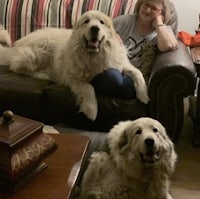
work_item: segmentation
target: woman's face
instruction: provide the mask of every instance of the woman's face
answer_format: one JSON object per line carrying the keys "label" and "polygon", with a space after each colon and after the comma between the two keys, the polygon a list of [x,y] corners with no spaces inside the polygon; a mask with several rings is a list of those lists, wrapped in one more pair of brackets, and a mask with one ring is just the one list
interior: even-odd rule
{"label": "woman's face", "polygon": [[140,18],[146,21],[151,21],[157,16],[161,15],[162,13],[163,7],[161,3],[145,2],[141,4],[139,10],[139,14]]}

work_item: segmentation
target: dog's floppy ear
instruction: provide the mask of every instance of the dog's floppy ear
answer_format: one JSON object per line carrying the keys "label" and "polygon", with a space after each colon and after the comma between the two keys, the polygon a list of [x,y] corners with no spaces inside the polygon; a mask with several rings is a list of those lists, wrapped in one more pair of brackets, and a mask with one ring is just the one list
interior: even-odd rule
{"label": "dog's floppy ear", "polygon": [[177,155],[175,151],[175,146],[174,144],[169,137],[167,132],[165,128],[162,125],[161,131],[164,131],[160,133],[162,133],[162,136],[164,140],[163,150],[164,150],[168,158],[167,159],[169,160],[167,164],[166,170],[169,176],[174,171],[176,162],[177,162]]}
{"label": "dog's floppy ear", "polygon": [[107,26],[108,26],[111,31],[111,33],[113,37],[117,37],[117,34],[114,28],[113,20],[111,19],[112,18],[106,15],[105,17]]}
{"label": "dog's floppy ear", "polygon": [[73,27],[74,30],[76,30],[82,25],[83,25],[86,20],[88,20],[88,16],[87,18],[86,13],[83,13],[80,17],[79,19],[78,17],[78,20],[74,22]]}
{"label": "dog's floppy ear", "polygon": [[129,126],[131,122],[132,121],[121,121],[111,129],[108,135],[108,143],[111,154],[118,153],[123,153],[127,147],[129,142],[128,134],[127,130],[128,132],[127,126]]}
{"label": "dog's floppy ear", "polygon": [[167,139],[167,143],[169,148],[168,152],[169,150],[169,161],[170,159],[169,163],[170,163],[168,167],[167,168],[168,173],[169,175],[174,171],[176,162],[177,162],[177,155],[175,151],[174,143],[169,139]]}
{"label": "dog's floppy ear", "polygon": [[126,130],[122,133],[122,134],[120,138],[120,140],[118,144],[119,149],[119,153],[122,154],[123,154],[126,149],[127,149],[128,145],[128,136]]}
{"label": "dog's floppy ear", "polygon": [[80,21],[76,21],[74,25],[73,24],[73,29],[76,30],[79,28],[80,24],[79,25]]}
{"label": "dog's floppy ear", "polygon": [[136,127],[135,125],[135,121],[129,121],[127,124],[126,129],[125,127],[120,137],[118,144],[119,149],[119,153],[122,154],[128,149],[132,141],[134,133]]}

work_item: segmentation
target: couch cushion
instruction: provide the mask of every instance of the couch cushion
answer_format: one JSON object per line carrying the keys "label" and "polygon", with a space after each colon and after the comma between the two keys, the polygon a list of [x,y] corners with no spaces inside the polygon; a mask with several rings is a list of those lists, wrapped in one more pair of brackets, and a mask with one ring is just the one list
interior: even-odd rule
{"label": "couch cushion", "polygon": [[44,116],[50,124],[56,123],[61,121],[66,122],[75,128],[90,130],[95,131],[107,131],[115,124],[122,120],[133,119],[144,116],[147,116],[148,109],[148,105],[144,106],[140,101],[135,99],[133,100],[122,100],[113,98],[109,98],[100,96],[97,96],[98,106],[98,114],[95,121],[88,120],[83,113],[79,113],[79,108],[76,104],[75,98],[70,89],[63,86],[54,85],[50,85],[45,88],[44,95],[44,107],[43,112]]}
{"label": "couch cushion", "polygon": [[78,108],[76,105],[76,101],[74,96],[70,89],[66,87],[54,84],[47,86],[44,90],[44,101],[43,114],[47,124],[47,122],[50,124],[54,124],[61,121],[66,121],[70,118],[71,119],[72,118],[74,114],[78,114]]}
{"label": "couch cushion", "polygon": [[7,66],[0,66],[0,113],[1,115],[4,111],[8,109],[13,111],[16,114],[31,118],[33,119],[42,120],[42,116],[43,100],[43,90],[47,85],[51,84],[51,82],[42,80],[35,79],[28,76],[13,73],[13,72],[9,70]]}

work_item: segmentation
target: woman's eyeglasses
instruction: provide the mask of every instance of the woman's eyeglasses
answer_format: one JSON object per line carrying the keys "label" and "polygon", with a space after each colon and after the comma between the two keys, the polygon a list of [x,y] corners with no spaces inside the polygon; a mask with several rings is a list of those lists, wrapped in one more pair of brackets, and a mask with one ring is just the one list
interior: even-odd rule
{"label": "woman's eyeglasses", "polygon": [[151,11],[156,14],[162,11],[163,10],[155,6],[148,3],[142,3],[141,6],[141,8],[146,9],[151,8]]}

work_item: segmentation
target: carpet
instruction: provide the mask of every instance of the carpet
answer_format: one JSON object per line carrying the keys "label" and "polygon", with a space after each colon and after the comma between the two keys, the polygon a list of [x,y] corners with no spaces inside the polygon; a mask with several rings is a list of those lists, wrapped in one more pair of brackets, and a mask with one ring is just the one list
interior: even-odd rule
{"label": "carpet", "polygon": [[185,101],[185,113],[183,131],[181,135],[181,137],[177,146],[176,149],[178,156],[178,160],[175,173],[172,177],[171,190],[172,196],[173,194],[174,199],[199,199],[200,197],[200,147],[198,148],[193,147],[192,143],[193,129],[193,125],[191,120],[189,116],[189,106],[188,101]]}

